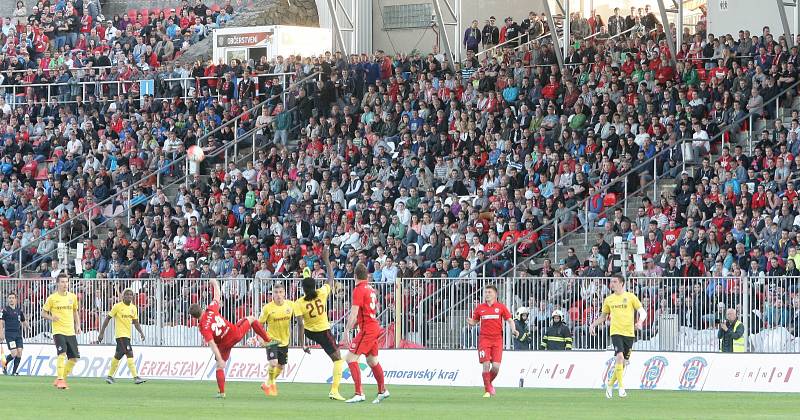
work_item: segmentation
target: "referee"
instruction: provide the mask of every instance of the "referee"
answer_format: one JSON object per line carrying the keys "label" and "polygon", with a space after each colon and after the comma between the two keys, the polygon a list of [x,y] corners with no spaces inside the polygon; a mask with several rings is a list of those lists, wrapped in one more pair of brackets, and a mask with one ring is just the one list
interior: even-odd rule
{"label": "referee", "polygon": [[8,294],[7,299],[7,305],[0,309],[0,342],[5,340],[9,351],[9,353],[5,360],[3,370],[4,374],[8,375],[9,363],[14,362],[12,375],[18,376],[18,369],[20,365],[24,346],[22,335],[22,329],[23,325],[28,331],[30,329],[26,318],[21,309],[17,307],[17,296],[14,292]]}

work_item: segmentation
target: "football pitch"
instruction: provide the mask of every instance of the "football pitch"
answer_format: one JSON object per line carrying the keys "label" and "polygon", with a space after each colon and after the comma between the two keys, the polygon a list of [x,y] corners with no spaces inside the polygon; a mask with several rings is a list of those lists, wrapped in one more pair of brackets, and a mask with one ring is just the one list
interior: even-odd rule
{"label": "football pitch", "polygon": [[[128,419],[172,418],[231,419],[299,418],[324,419],[470,419],[479,418],[502,419],[540,419],[563,418],[586,419],[680,419],[783,418],[795,418],[800,396],[794,394],[687,392],[629,390],[627,399],[606,400],[601,390],[573,390],[500,388],[495,398],[483,400],[480,388],[397,386],[390,386],[391,397],[378,406],[370,403],[375,393],[374,385],[366,385],[367,402],[353,405],[327,400],[328,386],[311,384],[280,384],[278,397],[266,397],[255,382],[230,382],[226,385],[227,399],[215,400],[216,386],[213,381],[152,381],[136,386],[129,380],[119,380],[115,385],[108,385],[101,379],[73,379],[69,381],[70,389],[63,391],[52,387],[52,377],[0,377],[0,419],[80,418],[103,419],[111,418]],[[352,385],[347,384],[342,386],[342,395],[352,396]]]}

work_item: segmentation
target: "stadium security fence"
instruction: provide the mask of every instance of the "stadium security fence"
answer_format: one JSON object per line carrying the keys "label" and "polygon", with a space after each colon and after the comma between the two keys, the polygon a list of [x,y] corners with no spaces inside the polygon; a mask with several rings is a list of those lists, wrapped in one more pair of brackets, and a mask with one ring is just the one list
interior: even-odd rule
{"label": "stadium security fence", "polygon": [[[506,348],[520,350],[540,350],[554,310],[560,310],[571,332],[573,350],[602,350],[610,347],[608,324],[600,327],[596,336],[590,335],[588,326],[601,314],[603,298],[610,293],[607,278],[564,278],[516,277],[494,278],[426,278],[399,278],[395,284],[375,284],[381,308],[377,314],[386,331],[382,347],[391,348],[473,349],[477,347],[478,327],[468,327],[465,320],[482,297],[483,287],[490,284],[498,286],[500,300],[515,314],[523,307],[530,313],[527,320],[528,339],[522,342],[506,334]],[[719,351],[718,328],[728,308],[736,308],[738,320],[744,325],[748,352],[800,352],[800,278],[759,276],[750,278],[718,277],[673,278],[631,276],[627,280],[628,290],[639,296],[648,316],[634,346],[636,350],[710,352]],[[133,289],[146,339],[142,343],[136,333],[133,343],[160,346],[199,346],[203,343],[187,310],[192,303],[206,304],[212,295],[207,279],[142,278],[134,279],[76,279],[71,280],[70,290],[79,296],[82,333],[77,337],[82,345],[96,342],[100,323],[125,288]],[[220,278],[223,298],[222,313],[231,323],[248,315],[258,316],[262,306],[270,300],[274,283],[284,284],[288,299],[295,300],[302,296],[301,279]],[[0,297],[4,300],[9,291],[16,293],[31,326],[25,337],[26,342],[50,343],[50,323],[41,317],[41,307],[48,295],[56,289],[53,278],[0,279]],[[337,279],[327,306],[332,332],[341,342],[354,279]],[[100,343],[113,344],[113,331],[110,327]],[[292,345],[304,345],[295,330]],[[241,345],[256,345],[256,339],[246,339]]]}

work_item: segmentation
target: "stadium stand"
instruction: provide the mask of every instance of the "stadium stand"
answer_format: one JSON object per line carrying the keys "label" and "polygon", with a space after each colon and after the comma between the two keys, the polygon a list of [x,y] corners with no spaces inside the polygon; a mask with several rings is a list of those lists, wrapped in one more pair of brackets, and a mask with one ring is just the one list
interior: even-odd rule
{"label": "stadium stand", "polygon": [[[89,1],[81,12],[69,1],[63,9],[33,10],[6,20],[1,34],[2,145],[0,224],[4,225],[0,262],[8,275],[50,278],[59,272],[56,242],[82,243],[83,278],[235,278],[228,296],[263,293],[257,279],[322,277],[318,250],[331,244],[336,277],[352,279],[355,262],[366,262],[383,295],[384,316],[390,319],[396,300],[412,317],[408,330],[423,331],[422,324],[448,323],[437,315],[471,305],[481,278],[535,276],[514,286],[515,306],[531,306],[531,329],[540,332],[553,308],[562,308],[576,332],[593,321],[602,288],[590,280],[620,272],[611,249],[615,236],[646,238],[645,271],[633,274],[663,277],[659,284],[635,283],[656,309],[685,316],[679,327],[697,343],[715,318],[716,305],[738,302],[743,293],[738,282],[749,282],[752,333],[779,326],[797,338],[800,210],[797,181],[800,146],[796,96],[800,55],[782,36],[707,34],[702,20],[672,58],[656,16],[608,17],[607,22],[628,22],[612,28],[574,15],[571,27],[581,41],[567,54],[564,73],[559,69],[542,16],[534,14],[518,23],[510,16],[499,29],[488,19],[478,42],[465,33],[466,58],[449,72],[444,54],[397,53],[269,58],[257,63],[195,63],[191,69],[169,63],[210,28],[236,15],[222,7],[135,10],[103,23]],[[445,339],[420,331],[413,342],[469,347],[469,330]],[[189,174],[185,150],[200,144],[209,155]],[[198,285],[176,291],[195,301],[204,293]],[[141,94],[138,79],[154,80],[153,97]],[[417,280],[398,297],[394,288],[398,278]],[[623,262],[631,274],[635,267],[632,260]]]}

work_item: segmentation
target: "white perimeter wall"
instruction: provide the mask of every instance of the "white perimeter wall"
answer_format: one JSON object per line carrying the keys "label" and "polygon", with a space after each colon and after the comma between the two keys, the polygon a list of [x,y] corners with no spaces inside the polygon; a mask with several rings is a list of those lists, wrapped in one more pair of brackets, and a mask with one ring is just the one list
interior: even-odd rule
{"label": "white perimeter wall", "polygon": [[[775,0],[709,0],[707,22],[709,32],[717,36],[731,33],[738,40],[738,30],[749,30],[752,35],[761,36],[763,26],[769,26],[772,34],[776,40],[784,32]],[[798,33],[794,7],[785,7],[790,31]],[[723,10],[719,4],[727,2],[727,9]]]}
{"label": "white perimeter wall", "polygon": [[[795,354],[743,354],[646,352],[634,351],[625,374],[627,389],[709,391],[800,392],[800,358]],[[494,384],[501,387],[519,387],[521,380],[525,388],[580,388],[600,390],[611,371],[613,356],[610,351],[518,352],[508,351],[504,353],[501,371]],[[409,350],[381,350],[380,356],[387,384],[480,387],[482,383],[476,350]],[[139,376],[151,379],[214,380],[215,363],[208,348],[133,347]],[[289,363],[279,378],[280,382],[329,383],[331,378],[331,362],[321,349],[315,349],[306,356],[300,349],[292,348],[289,354]],[[261,381],[265,378],[267,366],[265,351],[261,348],[238,348],[233,350],[227,369],[228,380]],[[56,360],[54,345],[30,344],[26,348],[19,371],[21,375],[54,376]],[[80,346],[82,357],[74,370],[74,376],[97,378],[105,377],[114,351],[114,346]],[[367,384],[375,384],[370,370],[362,359],[362,377]],[[117,374],[131,378],[124,363]],[[351,383],[349,371],[344,372],[344,383]]]}

